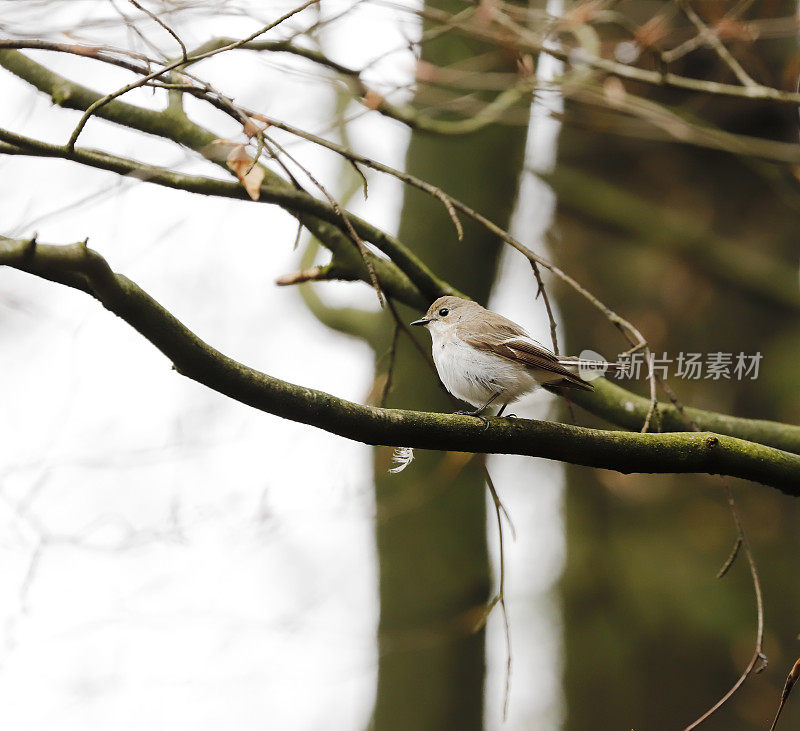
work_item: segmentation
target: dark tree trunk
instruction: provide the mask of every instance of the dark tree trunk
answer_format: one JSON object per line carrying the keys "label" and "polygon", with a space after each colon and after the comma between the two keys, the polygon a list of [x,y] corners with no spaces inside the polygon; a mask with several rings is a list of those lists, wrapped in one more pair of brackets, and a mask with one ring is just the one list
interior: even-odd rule
{"label": "dark tree trunk", "polygon": [[[693,404],[752,417],[796,421],[800,413],[796,364],[800,352],[797,321],[729,285],[701,273],[696,250],[679,257],[660,252],[660,218],[679,215],[696,225],[705,221],[709,235],[722,235],[797,270],[798,187],[789,170],[722,153],[670,143],[653,143],[566,125],[560,138],[559,167],[578,173],[561,192],[557,222],[561,239],[552,255],[584,285],[643,330],[657,354],[763,352],[762,377],[756,381],[671,381],[681,398]],[[726,692],[750,657],[755,629],[755,600],[743,557],[721,582],[714,578],[735,537],[717,478],[627,477],[576,468],[568,469],[568,563],[562,587],[565,618],[567,729],[683,728]],[[775,639],[765,646],[773,662],[768,672],[750,680],[730,706],[708,723],[708,729],[766,729],[790,660],[794,659],[800,584],[796,579],[798,510],[796,502],[749,485],[741,505],[763,576],[769,631]],[[790,107],[656,92],[640,86],[630,91],[688,109],[730,132],[797,140],[797,115]],[[634,194],[652,207],[650,236],[589,213],[592,179]],[[559,291],[570,353],[590,346],[613,355],[627,347],[571,293]],[[757,43],[749,65],[758,80],[778,87],[794,43]],[[691,75],[729,80],[710,50],[685,58],[679,70]],[[794,3],[759,3],[750,8],[749,16],[791,15]],[[632,1],[619,6],[638,22],[651,16],[659,4]],[[570,103],[566,115],[592,123],[596,111]],[[710,3],[694,3],[699,10],[713,10]]]}
{"label": "dark tree trunk", "polygon": [[[387,475],[387,450],[376,450],[377,541],[380,576],[379,680],[374,719],[376,729],[457,729],[461,731],[483,727],[484,633],[472,631],[488,597],[490,581],[486,539],[485,488],[481,470],[474,459],[465,464],[462,455],[418,451],[415,462],[399,475]],[[464,137],[446,138],[414,133],[408,150],[406,170],[437,185],[505,225],[509,222],[523,161],[526,127],[497,127]],[[461,243],[442,204],[414,189],[406,188],[399,235],[434,269],[473,298],[485,303],[495,275],[500,242],[465,221],[465,236]],[[390,405],[429,410],[453,411],[452,403],[438,388],[436,376],[407,342],[401,345],[395,367],[395,385],[389,400]],[[453,34],[424,45],[423,59],[444,66],[469,57],[479,49]],[[458,2],[428,2],[428,6],[454,11],[463,9]],[[414,320],[419,315],[402,307],[401,316]],[[427,334],[422,332],[424,348],[431,348]]]}

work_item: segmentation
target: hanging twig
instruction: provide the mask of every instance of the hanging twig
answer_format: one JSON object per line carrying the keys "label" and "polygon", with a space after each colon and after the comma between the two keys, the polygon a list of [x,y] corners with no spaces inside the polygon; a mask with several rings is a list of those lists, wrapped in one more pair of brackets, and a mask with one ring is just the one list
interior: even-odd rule
{"label": "hanging twig", "polygon": [[171,28],[154,13],[141,5],[137,0],[127,0],[135,7],[147,15],[173,37],[180,47],[182,52],[182,59],[185,63],[187,60],[187,50],[185,45],[176,32]]}
{"label": "hanging twig", "polygon": [[789,673],[784,686],[777,711],[769,731],[775,731],[781,714],[790,694],[800,675],[800,659],[798,659]]}
{"label": "hanging twig", "polygon": [[657,396],[656,385],[657,385],[654,368],[654,354],[647,348],[645,348],[645,355],[648,366],[648,379],[650,390],[650,402],[646,416],[642,427],[640,431],[644,433],[648,432],[650,428],[651,420],[657,413]]}
{"label": "hanging twig", "polygon": [[393,380],[396,357],[399,335],[401,331],[399,325],[395,323],[391,342],[389,350],[387,354],[388,358],[388,364],[379,404],[381,408],[385,407],[387,399],[393,385]]}
{"label": "hanging twig", "polygon": [[546,310],[549,322],[551,338],[553,347],[553,351],[556,355],[560,355],[557,334],[557,325],[549,298],[537,262],[531,259],[530,264],[537,282],[537,292],[536,296],[537,300],[541,295]]}
{"label": "hanging twig", "polygon": [[498,495],[486,463],[486,455],[479,456],[486,479],[487,486],[493,501],[498,529],[499,551],[499,580],[497,593],[488,604],[479,628],[485,623],[495,606],[500,606],[503,619],[506,653],[505,675],[503,705],[503,721],[507,720],[512,663],[512,655],[510,633],[510,626],[505,599],[505,549],[502,517],[504,516],[508,522],[514,538],[516,537],[515,530],[508,514]]}

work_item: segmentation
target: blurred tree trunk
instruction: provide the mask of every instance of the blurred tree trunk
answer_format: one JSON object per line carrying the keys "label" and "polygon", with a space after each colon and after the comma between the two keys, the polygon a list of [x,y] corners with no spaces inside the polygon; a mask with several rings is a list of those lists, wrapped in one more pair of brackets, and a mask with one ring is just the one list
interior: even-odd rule
{"label": "blurred tree trunk", "polygon": [[[797,421],[800,411],[795,364],[800,353],[797,322],[732,288],[723,289],[693,267],[691,251],[682,259],[658,252],[659,218],[676,213],[797,269],[798,249],[796,232],[800,190],[788,169],[692,147],[587,131],[593,122],[607,123],[608,117],[589,107],[567,104],[567,118],[578,116],[588,125],[565,126],[560,137],[559,167],[572,171],[570,187],[561,186],[558,167],[553,176],[559,202],[554,258],[574,277],[645,332],[658,358],[664,350],[673,358],[680,352],[764,353],[759,381],[671,381],[679,396],[693,404],[752,417]],[[730,550],[734,534],[718,479],[629,477],[570,467],[567,500],[568,562],[562,586],[566,633],[565,687],[568,729],[681,728],[705,711],[728,689],[751,656],[755,631],[755,602],[744,556],[721,582],[713,578]],[[774,709],[797,633],[796,612],[800,593],[794,565],[798,542],[797,502],[750,486],[741,493],[742,510],[760,567],[765,591],[770,671],[749,680],[730,706],[708,723],[708,729],[761,729]],[[680,105],[728,131],[797,141],[797,112],[792,107],[667,93],[630,85],[628,90],[671,105]],[[640,197],[652,206],[653,239],[607,224],[588,211],[589,178],[581,186],[581,174]],[[612,355],[625,349],[610,327],[587,312],[585,303],[562,289],[559,296],[570,353],[591,346]],[[797,62],[794,39],[731,46],[758,81],[785,88],[789,61]],[[684,58],[673,71],[735,82],[707,48]],[[748,17],[792,16],[795,3],[757,2],[748,10]],[[654,15],[659,3],[630,2],[619,5],[637,25]],[[693,3],[710,20],[715,10],[711,3]],[[717,12],[726,12],[733,3],[717,3]]]}
{"label": "blurred tree trunk", "polygon": [[[375,451],[377,515],[376,531],[380,578],[379,672],[374,724],[378,730],[477,729],[483,727],[484,633],[472,631],[481,615],[491,585],[487,552],[484,478],[477,460],[458,454],[417,451],[415,462],[401,474],[387,475],[389,450]],[[523,162],[526,131],[525,124],[515,127],[495,127],[464,137],[450,138],[413,133],[407,155],[406,170],[435,184],[506,226],[510,218]],[[486,303],[495,274],[500,242],[483,230],[464,221],[464,241],[458,241],[454,226],[441,203],[411,188],[406,188],[399,234],[428,264],[471,297]],[[401,342],[394,369],[394,386],[388,402],[391,406],[450,412],[453,404],[440,390],[436,376],[408,342]],[[423,60],[443,67],[470,57],[485,49],[452,33],[423,45]],[[455,13],[463,8],[461,3],[437,1],[427,5]],[[401,307],[401,317],[414,320],[419,315]],[[428,333],[420,333],[424,349],[430,350]],[[516,62],[512,57],[498,59],[507,68]],[[385,331],[390,334],[394,324],[386,317]]]}

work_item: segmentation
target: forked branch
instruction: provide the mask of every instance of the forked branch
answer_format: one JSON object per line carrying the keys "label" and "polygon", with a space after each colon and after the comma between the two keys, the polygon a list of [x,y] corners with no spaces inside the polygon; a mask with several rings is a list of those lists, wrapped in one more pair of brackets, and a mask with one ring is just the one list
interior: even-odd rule
{"label": "forked branch", "polygon": [[790,495],[800,495],[800,456],[750,442],[705,432],[656,434],[590,429],[544,421],[492,419],[488,429],[472,417],[363,406],[313,389],[285,382],[237,362],[205,343],[128,278],[113,272],[104,258],[83,243],[61,246],[45,245],[29,240],[1,239],[0,263],[87,292],[133,327],[171,360],[176,371],[214,390],[260,410],[369,444],[481,453],[505,453],[535,456],[625,472],[723,474],[752,480],[778,488]]}

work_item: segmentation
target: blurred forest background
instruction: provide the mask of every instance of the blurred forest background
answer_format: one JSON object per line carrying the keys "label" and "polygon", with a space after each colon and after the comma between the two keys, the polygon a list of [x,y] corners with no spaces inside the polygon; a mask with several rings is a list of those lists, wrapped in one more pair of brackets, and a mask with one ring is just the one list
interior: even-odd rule
{"label": "blurred forest background", "polygon": [[[597,350],[611,359],[631,346],[614,325],[551,268],[535,272],[511,237],[562,270],[645,335],[648,353],[761,353],[758,379],[669,379],[683,404],[750,419],[800,423],[797,218],[800,213],[798,6],[785,0],[507,2],[339,0],[306,3],[185,0],[0,0],[0,243],[84,241],[215,348],[270,375],[362,403],[423,411],[453,411],[425,357],[430,341],[402,327],[433,299],[401,266],[390,233],[447,284],[525,325],[540,342],[551,342],[551,312],[563,353]],[[510,625],[511,674],[506,698],[506,637],[499,605],[482,621],[500,583],[501,549],[482,456],[419,450],[406,470],[392,474],[392,449],[368,446],[252,409],[179,375],[138,333],[83,293],[4,266],[0,270],[0,584],[3,642],[0,652],[0,724],[7,729],[167,728],[394,729],[682,729],[713,707],[749,665],[755,669],[703,729],[770,729],[786,676],[798,657],[800,513],[796,498],[752,482],[729,480],[748,539],[724,578],[715,578],[738,540],[723,481],[709,475],[632,475],[516,456],[489,455],[485,463],[517,529],[503,539],[504,596]],[[537,393],[513,409],[519,416],[639,430],[594,402],[567,406],[549,393]],[[302,193],[365,220],[359,249],[338,219],[315,218]],[[763,660],[753,654],[760,633],[747,549],[753,552],[764,596]],[[238,194],[188,186],[191,175],[235,185]],[[778,728],[798,727],[800,701],[789,698]],[[453,207],[453,199],[491,220],[508,236]],[[621,384],[647,399],[645,377]],[[94,150],[137,162],[128,170]],[[385,286],[381,306],[373,286],[375,273]],[[130,84],[122,97],[92,103]],[[164,184],[165,168],[182,179]]]}

